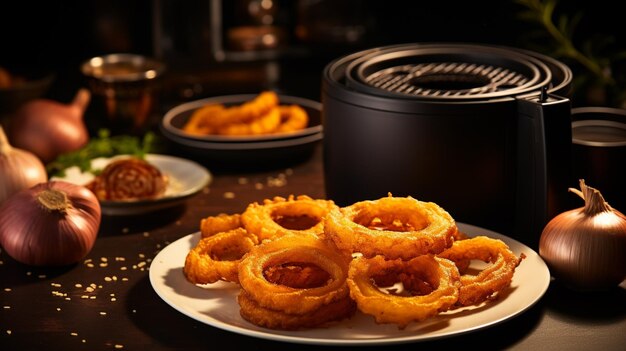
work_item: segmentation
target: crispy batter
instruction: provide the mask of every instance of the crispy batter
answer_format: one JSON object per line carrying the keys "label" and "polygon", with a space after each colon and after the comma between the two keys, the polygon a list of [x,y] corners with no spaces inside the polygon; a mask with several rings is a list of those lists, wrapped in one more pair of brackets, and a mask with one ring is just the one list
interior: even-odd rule
{"label": "crispy batter", "polygon": [[264,91],[251,100],[238,105],[226,106],[222,104],[213,104],[204,106],[194,111],[182,128],[185,132],[196,135],[260,135],[291,132],[303,129],[308,125],[308,113],[298,105],[280,105],[278,94],[272,91]]}
{"label": "crispy batter", "polygon": [[[327,304],[347,296],[350,292],[346,283],[349,258],[340,254],[332,244],[316,236],[308,234],[288,234],[271,241],[266,241],[255,247],[243,258],[239,265],[239,278],[241,286],[259,305],[265,308],[281,311],[288,314],[304,314],[312,312]],[[302,263],[316,266],[328,273],[329,279],[324,285],[307,288],[297,288],[286,285],[276,284],[268,280],[265,273],[270,267]]]}
{"label": "crispy batter", "polygon": [[221,280],[239,283],[238,272],[238,266],[242,257],[258,243],[257,238],[249,233],[244,228],[239,228],[220,233],[201,239],[194,248],[192,248],[186,257],[185,263],[183,269],[184,274],[187,280],[195,284],[207,284],[214,283]]}
{"label": "crispy batter", "polygon": [[201,237],[208,237],[219,233],[228,231],[242,227],[241,218],[241,214],[229,214],[221,213],[216,216],[209,216],[205,218],[201,219],[200,225]]}
{"label": "crispy batter", "polygon": [[295,105],[280,106],[280,118],[281,116],[280,124],[275,131],[280,133],[297,131],[305,128],[308,124],[308,115],[304,109],[301,106],[293,104]]}
{"label": "crispy batter", "polygon": [[[388,260],[381,256],[376,256],[372,258],[358,257],[350,263],[348,282],[350,289],[351,296],[356,302],[359,310],[374,317],[377,323],[383,323],[395,324],[402,329],[414,321],[422,321],[450,308],[458,300],[460,283],[458,270],[452,261],[429,255],[422,255],[406,261],[400,259]],[[389,285],[396,282],[390,276],[404,283],[405,288],[411,288],[405,296],[390,293],[381,289],[381,285]],[[414,282],[410,284],[406,283],[417,279],[420,284]],[[404,274],[405,278],[397,278]]]}
{"label": "crispy batter", "polygon": [[296,330],[325,326],[332,322],[338,321],[349,318],[354,315],[356,308],[355,302],[347,294],[345,297],[324,305],[317,309],[309,313],[303,314],[291,314],[278,310],[274,310],[260,306],[256,301],[251,298],[249,294],[242,290],[238,296],[237,300],[240,306],[240,315],[246,320],[256,325],[271,329]]}
{"label": "crispy batter", "polygon": [[188,133],[198,135],[204,135],[211,134],[215,133],[215,128],[211,122],[211,116],[215,115],[221,112],[225,107],[219,103],[215,105],[210,105],[204,106],[195,111],[188,120],[183,127],[182,130]]}
{"label": "crispy batter", "polygon": [[457,241],[448,249],[438,255],[440,257],[449,259],[455,262],[461,262],[471,260],[480,260],[490,264],[475,275],[467,274],[461,275],[461,280],[462,286],[460,292],[458,304],[464,306],[472,305],[485,301],[499,291],[509,286],[512,280],[516,268],[520,263],[523,257],[517,257],[503,241],[483,236],[479,236],[469,239]]}
{"label": "crispy batter", "polygon": [[372,201],[362,201],[346,207],[331,210],[325,220],[325,234],[335,242],[338,247],[351,253],[361,253],[367,257],[382,255],[390,259],[400,258],[408,259],[424,254],[441,252],[452,244],[457,228],[454,220],[449,213],[434,203],[419,201],[411,197],[402,198],[390,196]]}
{"label": "crispy batter", "polygon": [[314,199],[306,195],[302,195],[295,197],[292,195],[287,198],[279,197],[275,197],[271,200],[267,199],[261,204],[256,202],[249,205],[243,213],[241,218],[244,228],[258,236],[260,240],[265,240],[274,238],[288,233],[305,234],[313,234],[319,236],[323,236],[324,230],[324,219],[328,212],[333,209],[338,209],[338,207],[333,201],[320,199]]}

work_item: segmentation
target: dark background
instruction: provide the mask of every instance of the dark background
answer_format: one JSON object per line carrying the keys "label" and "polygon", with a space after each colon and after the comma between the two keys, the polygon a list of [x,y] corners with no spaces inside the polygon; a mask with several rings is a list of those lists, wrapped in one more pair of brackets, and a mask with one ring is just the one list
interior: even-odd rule
{"label": "dark background", "polygon": [[[274,0],[274,23],[285,29],[287,35],[277,55],[269,59],[265,58],[218,62],[209,54],[211,1],[134,0],[87,1],[69,0],[60,2],[4,1],[0,6],[0,65],[15,73],[55,72],[56,79],[48,95],[58,100],[68,100],[73,96],[75,88],[83,84],[78,67],[85,60],[96,55],[117,52],[133,52],[158,57],[166,61],[173,88],[169,91],[171,100],[192,99],[217,94],[251,92],[270,86],[276,89],[313,98],[319,98],[320,73],[325,64],[338,56],[367,47],[410,42],[470,42],[515,46],[553,54],[558,47],[539,25],[519,17],[525,7],[512,0],[460,1],[402,1],[396,0],[374,1],[353,0],[339,1],[296,1]],[[573,36],[576,44],[583,50],[591,44],[598,61],[608,62],[626,48],[621,28],[622,16],[610,0],[590,1],[561,1],[556,4],[555,17],[580,15],[580,21]],[[621,107],[621,86],[600,89],[600,94],[595,93],[593,79],[586,70],[575,61],[556,55],[573,69],[579,87],[573,101],[575,105],[599,104]],[[340,25],[359,28],[359,37],[350,42],[337,40],[321,35],[305,39],[295,36],[297,26],[308,19],[308,26]],[[222,1],[223,30],[254,21],[246,17],[246,7],[251,1]],[[621,81],[622,62],[616,60],[607,66],[610,74]],[[268,78],[264,72],[269,61],[281,67],[277,77]],[[235,73],[247,72],[243,78]],[[306,13],[299,10],[306,6]]]}

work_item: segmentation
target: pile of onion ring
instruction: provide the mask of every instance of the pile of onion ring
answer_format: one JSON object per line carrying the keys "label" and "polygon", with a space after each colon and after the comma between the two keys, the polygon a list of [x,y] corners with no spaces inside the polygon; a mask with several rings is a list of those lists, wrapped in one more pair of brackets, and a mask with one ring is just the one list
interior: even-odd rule
{"label": "pile of onion ring", "polygon": [[[514,254],[504,241],[483,236],[470,237],[460,231],[451,215],[435,203],[419,201],[411,197],[394,197],[390,195],[376,200],[358,202],[350,206],[339,207],[331,200],[314,199],[304,195],[285,198],[279,197],[250,205],[241,213],[210,216],[201,220],[202,239],[187,255],[184,272],[189,282],[201,285],[222,280],[240,284],[240,292],[237,297],[242,318],[258,326],[273,329],[294,330],[324,326],[350,317],[357,311],[372,316],[378,324],[393,324],[402,329],[414,322],[420,322],[444,312],[462,307],[487,303],[510,285],[516,269],[525,256]],[[484,262],[481,269],[469,266],[473,260]]]}
{"label": "pile of onion ring", "polygon": [[272,91],[264,91],[251,100],[238,105],[226,106],[222,104],[212,104],[204,106],[194,111],[189,119],[183,126],[183,131],[197,135],[231,135],[235,136],[248,135],[259,135],[294,132],[306,128],[309,121],[309,117],[306,111],[300,106],[295,104],[287,105],[281,105],[277,94]]}

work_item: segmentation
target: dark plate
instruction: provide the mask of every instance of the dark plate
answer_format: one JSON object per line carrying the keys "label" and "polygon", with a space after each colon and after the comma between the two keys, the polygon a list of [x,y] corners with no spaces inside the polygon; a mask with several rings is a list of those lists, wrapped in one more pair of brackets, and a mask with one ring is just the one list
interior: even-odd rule
{"label": "dark plate", "polygon": [[255,142],[225,143],[205,142],[180,138],[171,139],[175,147],[183,154],[197,161],[216,169],[222,169],[271,168],[281,167],[293,163],[304,160],[311,156],[316,146],[323,138],[323,133],[319,132],[314,134],[288,139]]}
{"label": "dark plate", "polygon": [[321,111],[322,105],[318,102],[303,98],[283,95],[279,95],[280,105],[297,104],[306,110],[309,116],[309,126],[303,130],[291,133],[253,136],[193,135],[182,131],[182,127],[196,109],[209,104],[223,104],[227,105],[240,104],[253,99],[258,95],[252,94],[241,94],[208,98],[182,104],[169,110],[161,121],[160,128],[163,134],[180,153],[213,168],[273,168],[304,160],[311,155],[316,145],[323,137],[321,118]]}
{"label": "dark plate", "polygon": [[173,140],[191,140],[214,143],[234,143],[251,142],[255,143],[268,141],[272,141],[297,138],[314,134],[317,134],[322,131],[321,116],[321,103],[311,100],[303,98],[283,95],[279,95],[279,100],[281,105],[286,105],[297,104],[304,108],[309,117],[309,122],[307,128],[296,132],[265,135],[243,136],[207,135],[196,135],[185,132],[182,128],[196,110],[204,106],[212,104],[237,105],[253,99],[258,95],[252,94],[240,94],[236,95],[218,96],[185,103],[177,106],[168,111],[164,116],[160,124],[161,130],[165,136]]}

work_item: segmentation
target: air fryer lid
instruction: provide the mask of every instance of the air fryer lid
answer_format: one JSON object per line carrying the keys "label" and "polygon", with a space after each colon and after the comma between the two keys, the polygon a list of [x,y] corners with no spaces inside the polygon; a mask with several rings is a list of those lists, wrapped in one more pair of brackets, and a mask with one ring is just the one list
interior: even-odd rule
{"label": "air fryer lid", "polygon": [[325,73],[326,80],[344,93],[354,92],[358,95],[405,100],[452,102],[483,100],[490,100],[535,94],[545,86],[550,93],[559,93],[571,82],[571,72],[567,67],[539,54],[511,48],[464,44],[409,44],[391,46],[368,50],[341,58],[330,64]]}

